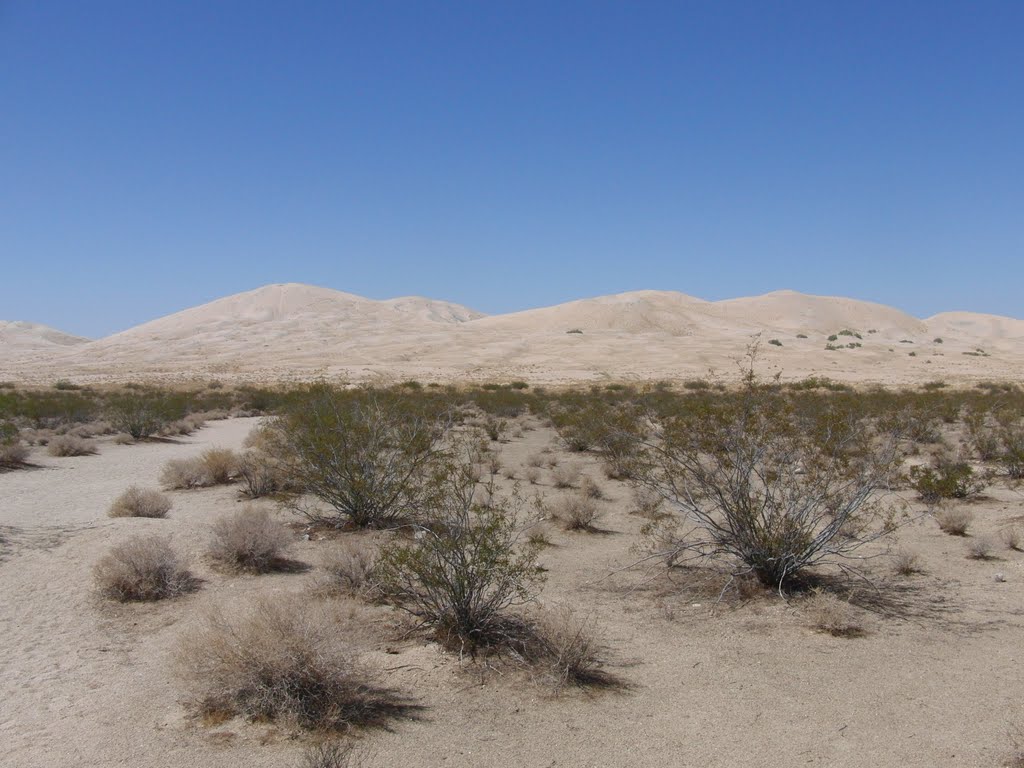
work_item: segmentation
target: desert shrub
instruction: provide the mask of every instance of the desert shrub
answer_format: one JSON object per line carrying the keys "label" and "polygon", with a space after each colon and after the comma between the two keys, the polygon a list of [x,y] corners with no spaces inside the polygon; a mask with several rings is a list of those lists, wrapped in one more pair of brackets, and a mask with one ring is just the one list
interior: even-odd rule
{"label": "desert shrub", "polygon": [[774,339],[770,339],[768,343],[771,345],[781,347],[783,346],[783,344],[779,339],[773,338]]}
{"label": "desert shrub", "polygon": [[48,454],[55,457],[70,457],[94,455],[98,452],[93,442],[68,434],[53,438],[48,444],[47,449]]}
{"label": "desert shrub", "polygon": [[21,442],[17,427],[9,422],[0,421],[0,468],[13,468],[23,465],[29,454],[29,449]]}
{"label": "desert shrub", "polygon": [[872,497],[877,489],[889,488],[898,465],[896,435],[882,434],[861,414],[829,410],[805,417],[775,387],[758,383],[751,372],[742,391],[728,400],[696,409],[654,416],[655,439],[646,441],[640,476],[641,484],[661,494],[682,517],[690,534],[671,543],[675,551],[662,553],[667,560],[726,557],[739,562],[737,573],[752,573],[764,584],[781,589],[809,565],[843,563],[861,546],[892,532],[892,511]]}
{"label": "desert shrub", "polygon": [[958,536],[965,536],[973,520],[974,516],[971,511],[960,507],[949,507],[945,508],[941,508],[935,512],[935,518],[941,530],[948,534]]}
{"label": "desert shrub", "polygon": [[940,458],[934,462],[933,466],[913,467],[910,473],[911,485],[918,493],[922,501],[929,503],[935,503],[943,499],[963,499],[978,494],[985,488],[986,484],[983,480],[976,478],[973,469],[966,462]]}
{"label": "desert shrub", "polygon": [[286,476],[279,462],[268,455],[259,450],[246,450],[237,460],[236,469],[242,484],[242,494],[248,498],[255,499],[271,495],[287,489],[288,485]]}
{"label": "desert shrub", "polygon": [[810,625],[816,630],[833,636],[850,638],[863,636],[865,632],[861,619],[856,609],[849,603],[827,592],[817,590],[804,599],[804,606]]}
{"label": "desert shrub", "polygon": [[115,428],[130,435],[135,440],[143,439],[157,433],[170,421],[174,418],[174,409],[170,402],[160,394],[141,391],[129,391],[109,398],[107,402],[107,417]]}
{"label": "desert shrub", "polygon": [[988,422],[988,413],[985,409],[970,408],[965,411],[963,421],[968,443],[981,461],[992,461],[1000,456],[1000,443],[999,436],[996,431]]}
{"label": "desert shrub", "polygon": [[[499,496],[490,489],[482,489],[472,479],[464,464],[449,466],[432,500],[428,518],[417,539],[411,542],[395,539],[383,547],[378,568],[385,594],[391,601],[435,628],[440,642],[475,653],[479,648],[500,644],[506,639],[507,609],[530,600],[541,577],[536,565],[536,549],[527,543],[521,543],[517,522],[518,500]],[[482,503],[481,496],[487,496],[487,504]]]}
{"label": "desert shrub", "polygon": [[422,505],[434,464],[439,457],[447,426],[440,409],[433,409],[421,398],[413,401],[385,393],[337,391],[326,385],[316,385],[272,423],[285,473],[297,489],[329,505],[331,512],[295,503],[295,509],[313,521],[338,525],[349,523],[358,527],[384,527],[415,517]]}
{"label": "desert shrub", "polygon": [[893,559],[893,568],[896,573],[900,575],[907,576],[922,572],[919,556],[915,553],[903,550],[896,553]]}
{"label": "desert shrub", "polygon": [[364,764],[360,754],[356,750],[354,745],[349,742],[330,741],[308,746],[303,753],[303,768],[356,768]]}
{"label": "desert shrub", "polygon": [[538,468],[543,467],[545,463],[545,458],[543,454],[539,453],[534,453],[527,457],[527,466]]}
{"label": "desert shrub", "polygon": [[551,471],[552,475],[552,481],[556,488],[572,488],[579,482],[581,475],[581,471],[578,465],[572,464],[554,466]]}
{"label": "desert shrub", "polygon": [[1001,539],[1003,543],[1008,549],[1016,551],[1022,551],[1022,537],[1020,529],[1016,527],[1010,527],[1004,529],[1001,534]]}
{"label": "desert shrub", "polygon": [[541,472],[537,467],[530,466],[525,469],[524,474],[524,478],[532,485],[536,485],[539,481],[541,476]]}
{"label": "desert shrub", "polygon": [[604,493],[599,483],[588,475],[585,475],[581,478],[579,486],[580,492],[583,496],[593,499],[600,499],[604,498]]}
{"label": "desert shrub", "polygon": [[495,442],[501,440],[506,433],[508,428],[507,420],[488,415],[484,422],[483,427],[489,439]]}
{"label": "desert shrub", "polygon": [[209,448],[197,457],[169,460],[163,467],[160,479],[163,486],[169,489],[186,489],[206,487],[232,482],[237,472],[238,458],[231,449]]}
{"label": "desert shrub", "polygon": [[289,529],[272,518],[266,510],[246,508],[221,518],[214,523],[208,549],[208,553],[212,560],[229,568],[257,573],[266,573],[280,566],[285,552],[294,538]]}
{"label": "desert shrub", "polygon": [[117,445],[125,445],[132,444],[136,441],[127,433],[120,433],[114,436],[113,442]]}
{"label": "desert shrub", "polygon": [[93,572],[97,586],[104,596],[119,601],[149,601],[175,597],[194,589],[195,581],[167,539],[162,537],[136,537],[114,547],[95,564]]}
{"label": "desert shrub", "polygon": [[553,515],[557,518],[566,530],[591,532],[596,530],[595,524],[601,515],[600,511],[592,498],[579,494],[573,494],[562,498],[558,501],[553,511]]}
{"label": "desert shrub", "polygon": [[970,559],[981,560],[987,560],[993,557],[992,553],[994,548],[992,541],[985,537],[980,537],[972,540],[968,543],[967,550],[967,555]]}
{"label": "desert shrub", "polygon": [[260,721],[272,721],[303,729],[344,732],[360,726],[379,726],[412,710],[405,698],[378,686],[368,669],[359,664],[339,633],[336,620],[315,606],[293,600],[262,600],[241,613],[212,613],[182,638],[177,651],[178,674],[188,682],[194,695],[193,705],[201,716],[241,716]]}
{"label": "desert shrub", "polygon": [[359,598],[371,598],[380,595],[380,585],[376,576],[376,567],[379,554],[376,548],[364,541],[348,541],[326,553],[322,561],[322,568],[326,575],[326,585],[329,590]]}
{"label": "desert shrub", "polygon": [[649,488],[638,486],[633,489],[631,506],[629,510],[630,514],[637,515],[652,520],[658,519],[664,515],[663,508],[664,499],[661,494]]}
{"label": "desert shrub", "polygon": [[1010,479],[1024,479],[1024,428],[1012,425],[1005,425],[1000,431],[999,438],[1001,447],[999,459],[1005,467]]}
{"label": "desert shrub", "polygon": [[108,511],[109,517],[127,517],[164,518],[172,505],[170,498],[156,490],[141,489],[133,484],[115,499]]}
{"label": "desert shrub", "polygon": [[526,658],[541,670],[544,677],[557,689],[568,686],[585,687],[599,687],[616,685],[618,681],[607,672],[604,646],[591,620],[580,618],[570,609],[564,609],[543,611],[535,618],[528,636],[525,653]]}

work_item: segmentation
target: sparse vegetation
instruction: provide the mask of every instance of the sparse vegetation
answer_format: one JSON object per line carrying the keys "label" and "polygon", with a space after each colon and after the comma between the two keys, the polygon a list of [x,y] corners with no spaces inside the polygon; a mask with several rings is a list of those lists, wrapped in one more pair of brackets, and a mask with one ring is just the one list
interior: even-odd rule
{"label": "sparse vegetation", "polygon": [[921,499],[927,503],[935,503],[945,499],[964,499],[979,494],[986,486],[985,481],[976,477],[972,468],[966,462],[945,457],[937,457],[932,466],[912,467],[910,474],[912,487],[917,491]]}
{"label": "sparse vegetation", "polygon": [[170,498],[157,490],[143,489],[133,485],[127,489],[115,499],[108,511],[109,517],[127,517],[162,518],[166,516],[172,505]]}
{"label": "sparse vegetation", "polygon": [[945,507],[937,510],[934,515],[937,523],[942,531],[950,535],[959,536],[965,536],[974,518],[973,512],[962,507]]}
{"label": "sparse vegetation", "polygon": [[599,509],[592,498],[582,494],[573,494],[562,497],[554,508],[553,514],[566,530],[592,532],[596,530],[595,524],[601,514]]}
{"label": "sparse vegetation", "polygon": [[111,599],[123,602],[134,601],[150,601],[176,597],[195,588],[194,579],[166,538],[160,537],[136,537],[114,547],[95,564],[93,572],[97,586],[102,594]]}
{"label": "sparse vegetation", "polygon": [[381,589],[375,572],[379,554],[376,548],[363,540],[349,540],[332,549],[323,557],[322,568],[327,576],[326,586],[331,590],[354,597],[366,599],[380,596]]}
{"label": "sparse vegetation", "polygon": [[47,449],[48,454],[55,457],[74,457],[94,455],[97,453],[95,443],[69,434],[57,436],[48,442]]}
{"label": "sparse vegetation", "polygon": [[270,572],[280,567],[293,538],[288,528],[276,521],[263,509],[244,508],[215,521],[208,550],[209,557],[219,564],[228,568],[256,573]]}
{"label": "sparse vegetation", "polygon": [[811,626],[818,631],[837,637],[850,638],[861,637],[866,633],[858,612],[852,605],[830,593],[818,590],[804,599],[804,606]]}

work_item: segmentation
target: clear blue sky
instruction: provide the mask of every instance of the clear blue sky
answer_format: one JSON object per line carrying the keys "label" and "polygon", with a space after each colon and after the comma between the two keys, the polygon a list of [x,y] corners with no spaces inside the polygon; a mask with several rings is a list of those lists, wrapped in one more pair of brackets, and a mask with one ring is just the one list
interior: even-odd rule
{"label": "clear blue sky", "polygon": [[922,316],[952,308],[1024,316],[1024,2],[721,2],[496,2],[186,2],[0,0],[0,319],[26,319],[95,337],[186,307],[272,282],[307,282],[378,298],[416,294],[455,301],[492,313],[641,288],[672,289],[714,300],[784,288],[876,300]]}

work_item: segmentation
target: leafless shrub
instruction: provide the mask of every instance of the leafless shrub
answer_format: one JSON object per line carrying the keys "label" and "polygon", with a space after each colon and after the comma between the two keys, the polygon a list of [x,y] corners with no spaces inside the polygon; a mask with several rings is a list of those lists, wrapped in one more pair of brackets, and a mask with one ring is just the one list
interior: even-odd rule
{"label": "leafless shrub", "polygon": [[28,457],[30,450],[19,440],[15,439],[9,442],[0,442],[0,467],[7,468],[14,468],[22,466]]}
{"label": "leafless shrub", "polygon": [[200,459],[207,474],[210,484],[214,485],[231,483],[237,473],[238,457],[231,449],[213,447],[207,449],[201,454]]}
{"label": "leafless shrub", "polygon": [[894,555],[893,562],[893,569],[898,575],[908,576],[920,573],[924,570],[921,565],[919,556],[915,553],[904,550],[901,550]]}
{"label": "leafless shrub", "polygon": [[532,467],[539,468],[545,466],[545,457],[539,453],[535,453],[530,455],[527,459],[527,466]]}
{"label": "leafless shrub", "polygon": [[974,518],[973,512],[967,509],[960,507],[945,507],[937,510],[934,515],[937,522],[941,530],[948,534],[958,536],[965,536]]}
{"label": "leafless shrub", "polygon": [[605,670],[604,646],[595,630],[593,620],[578,617],[570,608],[543,611],[533,622],[526,654],[528,659],[539,668],[548,682],[558,689],[569,686],[584,687],[604,687],[618,685],[619,681]]}
{"label": "leafless shrub", "polygon": [[532,485],[536,485],[539,481],[541,476],[541,471],[537,467],[531,466],[525,469],[524,474],[525,479]]}
{"label": "leafless shrub", "polygon": [[172,459],[166,463],[161,473],[161,484],[167,489],[186,489],[206,487],[232,482],[238,470],[238,458],[231,449],[215,448],[208,448],[200,456],[183,459]]}
{"label": "leafless shrub", "polygon": [[539,522],[530,526],[526,531],[527,541],[531,546],[539,550],[553,545],[550,536],[550,532],[545,524]]}
{"label": "leafless shrub", "polygon": [[407,699],[378,686],[368,669],[359,664],[345,643],[336,621],[317,606],[293,600],[259,601],[242,613],[208,614],[203,622],[182,638],[177,653],[178,672],[193,689],[195,710],[203,717],[243,716],[255,720],[272,721],[303,729],[344,732],[360,726],[385,726],[391,719],[414,711]]}
{"label": "leafless shrub", "polygon": [[561,523],[566,530],[592,532],[596,530],[595,524],[601,515],[600,511],[592,498],[579,494],[574,494],[561,498],[556,504],[553,514]]}
{"label": "leafless shrub", "polygon": [[93,455],[97,453],[96,445],[92,442],[69,434],[67,435],[59,436],[52,439],[47,446],[47,451],[51,456],[58,457],[71,457]]}
{"label": "leafless shrub", "polygon": [[245,508],[221,518],[214,523],[207,554],[216,562],[230,568],[257,573],[265,573],[281,566],[284,553],[290,545],[293,538],[290,530],[280,523],[272,519],[266,510]]}
{"label": "leafless shrub", "polygon": [[1016,551],[1022,551],[1022,539],[1020,527],[1010,527],[1004,529],[1001,533],[1001,540],[1008,549]]}
{"label": "leafless shrub", "polygon": [[363,540],[349,540],[325,554],[322,563],[322,568],[326,574],[325,586],[328,590],[364,599],[370,599],[380,594],[380,584],[374,573],[379,555],[376,548]]}
{"label": "leafless shrub", "polygon": [[863,636],[866,632],[856,609],[846,601],[842,600],[827,592],[817,590],[804,600],[804,607],[811,626],[818,631],[838,637],[850,638]]}
{"label": "leafless shrub", "polygon": [[303,768],[357,768],[365,764],[361,756],[356,750],[353,744],[349,742],[330,741],[309,746],[303,752]]}
{"label": "leafless shrub", "polygon": [[236,467],[238,475],[242,482],[242,494],[253,499],[268,496],[285,490],[289,487],[286,475],[280,463],[264,452],[259,450],[247,450],[238,458]]}
{"label": "leafless shrub", "polygon": [[571,488],[576,486],[581,476],[580,468],[575,463],[552,467],[552,479],[556,488]]}
{"label": "leafless shrub", "polygon": [[986,537],[979,537],[971,540],[968,544],[967,551],[967,555],[970,559],[981,560],[987,560],[992,559],[993,545],[992,541]]}
{"label": "leafless shrub", "polygon": [[117,445],[127,445],[132,444],[136,442],[134,438],[130,434],[126,433],[119,433],[113,438],[113,442]]}
{"label": "leafless shrub", "polygon": [[127,489],[115,499],[108,511],[109,517],[127,517],[164,518],[172,505],[170,498],[157,490],[143,489],[133,485]]}
{"label": "leafless shrub", "polygon": [[124,602],[131,601],[149,601],[175,597],[195,588],[195,581],[165,537],[136,537],[113,548],[95,564],[93,574],[100,592],[108,598]]}
{"label": "leafless shrub", "polygon": [[516,480],[516,473],[515,469],[510,467],[506,467],[502,474],[506,479],[511,480]]}
{"label": "leafless shrub", "polygon": [[588,475],[584,475],[580,481],[580,491],[582,495],[592,499],[600,499],[604,498],[604,494],[600,484]]}
{"label": "leafless shrub", "polygon": [[633,490],[631,506],[629,510],[630,513],[651,520],[655,520],[663,516],[662,506],[664,501],[663,497],[655,491],[642,486],[638,486]]}

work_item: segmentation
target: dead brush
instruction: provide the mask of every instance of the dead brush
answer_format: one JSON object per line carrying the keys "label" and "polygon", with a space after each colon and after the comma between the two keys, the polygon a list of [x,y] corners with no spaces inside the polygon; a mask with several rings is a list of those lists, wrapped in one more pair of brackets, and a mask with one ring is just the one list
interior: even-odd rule
{"label": "dead brush", "polygon": [[160,477],[161,484],[166,488],[179,490],[208,487],[220,484],[232,483],[238,472],[238,458],[234,452],[229,449],[219,448],[209,448],[199,456],[183,459],[172,459],[165,464]]}
{"label": "dead brush", "polygon": [[52,438],[47,445],[47,452],[50,456],[59,457],[74,457],[94,455],[98,452],[94,442],[69,434]]}
{"label": "dead brush", "polygon": [[662,496],[654,490],[646,488],[641,485],[633,489],[632,502],[628,513],[635,515],[651,520],[656,520],[665,515],[662,509],[664,500]]}
{"label": "dead brush", "polygon": [[601,512],[592,498],[578,493],[561,498],[555,505],[552,514],[566,530],[571,531],[593,532],[597,530],[596,523],[601,516]]}
{"label": "dead brush", "polygon": [[1016,527],[1009,527],[1002,530],[1000,536],[1002,541],[1006,548],[1015,551],[1022,551],[1022,536],[1020,528]]}
{"label": "dead brush", "polygon": [[960,536],[966,536],[968,530],[973,522],[974,516],[970,510],[960,507],[947,507],[938,509],[935,513],[934,516],[941,530],[949,535]]}
{"label": "dead brush", "polygon": [[116,517],[164,518],[171,508],[172,503],[169,497],[159,491],[151,489],[143,489],[133,485],[127,489],[115,499],[108,511],[108,516]]}
{"label": "dead brush", "polygon": [[363,599],[370,600],[380,596],[382,587],[374,575],[379,555],[378,550],[365,540],[350,540],[324,554],[321,567],[325,574],[323,585],[326,591]]}
{"label": "dead brush", "polygon": [[270,517],[269,513],[262,509],[243,508],[237,512],[223,517],[214,523],[207,552],[213,561],[230,569],[255,573],[266,573],[277,569],[284,563],[284,554],[293,541],[292,533],[288,528]]}
{"label": "dead brush", "polygon": [[584,475],[580,481],[580,491],[582,495],[592,499],[599,500],[604,498],[604,493],[602,488],[599,483],[588,475]]}
{"label": "dead brush", "polygon": [[620,682],[606,670],[605,647],[591,619],[578,617],[570,608],[543,611],[532,622],[524,656],[538,671],[543,679],[556,689],[571,687],[589,688],[619,686]]}
{"label": "dead brush", "polygon": [[905,576],[909,576],[923,572],[923,568],[920,561],[920,557],[915,553],[904,550],[901,550],[894,555],[892,565],[895,572],[900,575]]}
{"label": "dead brush", "polygon": [[293,599],[271,601],[264,598],[239,611],[209,613],[181,639],[176,656],[177,672],[193,692],[192,706],[199,716],[208,719],[239,716],[308,730],[346,732],[358,727],[386,726],[391,719],[411,714],[416,710],[406,697],[378,685],[374,673],[359,663],[345,641],[337,620],[321,606]]}
{"label": "dead brush", "polygon": [[197,583],[165,537],[136,537],[114,547],[95,564],[93,574],[98,589],[105,597],[122,602],[137,601],[151,601],[175,597],[193,590]]}
{"label": "dead brush", "polygon": [[803,607],[811,627],[820,632],[837,637],[851,638],[862,637],[866,632],[858,612],[849,602],[842,600],[830,593],[815,589],[803,602]]}
{"label": "dead brush", "polygon": [[967,548],[967,558],[975,560],[987,560],[994,559],[993,553],[994,547],[993,543],[988,537],[978,537],[969,542]]}
{"label": "dead brush", "polygon": [[573,488],[579,483],[581,475],[581,470],[576,464],[567,464],[555,466],[551,469],[552,481],[555,487],[560,489]]}
{"label": "dead brush", "polygon": [[358,768],[365,765],[361,755],[350,742],[331,741],[309,746],[303,751],[303,768]]}

